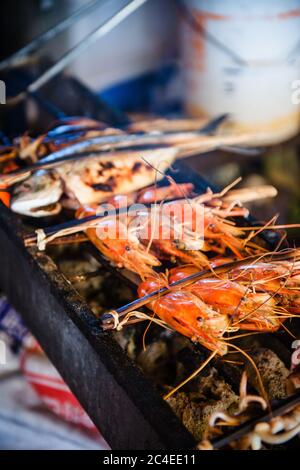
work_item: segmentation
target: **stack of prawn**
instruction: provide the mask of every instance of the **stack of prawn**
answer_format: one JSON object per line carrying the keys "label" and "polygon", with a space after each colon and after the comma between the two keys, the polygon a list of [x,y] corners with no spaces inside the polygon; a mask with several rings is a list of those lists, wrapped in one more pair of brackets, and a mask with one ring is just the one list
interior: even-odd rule
{"label": "stack of prawn", "polygon": [[[77,211],[76,216],[84,221],[47,237],[39,230],[38,239],[40,249],[56,238],[82,231],[107,259],[118,268],[125,268],[141,277],[138,293],[141,298],[140,305],[145,305],[153,312],[150,316],[142,312],[128,310],[122,318],[115,312],[111,312],[112,323],[118,328],[132,321],[150,319],[167,328],[173,329],[211,350],[213,355],[225,355],[229,347],[240,349],[231,341],[239,330],[260,331],[275,331],[284,326],[285,320],[299,314],[300,257],[297,249],[270,254],[257,240],[257,234],[263,230],[274,228],[273,221],[263,227],[252,228],[240,227],[237,218],[247,216],[248,212],[242,203],[263,196],[275,196],[274,188],[263,188],[263,194],[258,190],[234,190],[230,187],[215,195],[209,188],[204,195],[196,196],[192,183],[176,184],[170,179],[168,185],[159,188],[155,185],[142,189],[158,181],[183,148],[207,149],[207,145],[220,145],[213,136],[198,135],[200,124],[191,122],[163,123],[146,123],[146,127],[135,125],[125,131],[109,128],[89,119],[58,124],[47,133],[34,140],[26,136],[0,154],[2,169],[0,184],[13,187],[12,209],[19,213],[38,217],[59,212],[63,205]],[[118,216],[104,216],[102,201],[118,209]],[[145,208],[133,213],[120,213],[131,203],[146,204]],[[170,271],[162,272],[162,264],[165,260],[177,266]],[[155,215],[146,207],[153,202],[156,209]],[[161,234],[166,225],[169,231],[168,239]],[[22,159],[32,166],[17,167]],[[203,230],[199,233],[197,222],[200,218]],[[188,206],[188,216],[183,210]]]}
{"label": "stack of prawn", "polygon": [[[200,343],[215,354],[223,355],[228,352],[228,345],[237,348],[231,341],[239,330],[262,332],[274,332],[284,325],[284,321],[300,313],[299,289],[300,285],[300,250],[292,249],[270,253],[256,241],[257,234],[264,229],[275,228],[271,224],[255,228],[239,227],[234,221],[236,217],[247,216],[249,211],[240,203],[257,197],[256,191],[234,190],[229,187],[220,193],[215,194],[210,190],[200,196],[193,197],[193,185],[189,183],[178,185],[171,181],[169,185],[158,188],[154,186],[125,196],[120,194],[107,199],[109,204],[120,209],[129,204],[154,202],[159,215],[166,207],[168,216],[163,219],[164,226],[169,223],[170,237],[166,239],[160,236],[162,227],[156,227],[155,236],[152,231],[153,225],[161,224],[161,217],[153,217],[147,207],[140,211],[109,216],[100,215],[102,208],[95,204],[81,207],[77,212],[77,219],[83,219],[83,223],[40,239],[40,248],[56,238],[82,231],[105,257],[118,268],[124,268],[137,274],[141,280],[138,289],[138,295],[152,312],[152,316],[136,311],[127,311],[124,319],[112,312],[114,323],[118,328],[137,319],[150,319],[167,328],[171,328],[188,337],[193,341]],[[179,221],[185,227],[181,232],[177,232],[177,216],[187,203],[190,208],[187,221],[184,214]],[[204,232],[199,235],[195,221],[200,207]],[[161,272],[162,262],[167,261],[177,266],[169,271]]]}
{"label": "stack of prawn", "polygon": [[[254,241],[261,228],[253,229],[248,233],[247,228],[239,227],[234,223],[234,217],[247,215],[247,210],[241,206],[237,190],[228,190],[218,194],[209,191],[204,195],[189,199],[181,199],[160,204],[159,209],[166,205],[175,209],[168,214],[176,214],[175,208],[189,202],[192,208],[192,216],[196,214],[199,205],[203,205],[204,231],[200,239],[197,232],[193,230],[193,220],[183,221],[189,228],[187,237],[185,231],[180,239],[176,238],[176,233],[167,240],[151,235],[151,230],[144,230],[151,222],[149,213],[139,214],[139,225],[131,222],[138,215],[115,218],[104,218],[94,226],[84,228],[87,236],[103,255],[119,268],[125,268],[138,274],[142,280],[138,288],[138,294],[153,313],[152,320],[167,328],[171,328],[199,343],[216,354],[223,355],[228,352],[228,341],[237,336],[232,334],[240,330],[246,330],[260,332],[274,332],[284,325],[284,321],[300,313],[299,289],[300,285],[300,250],[290,249],[270,253]],[[125,317],[120,322],[113,311],[115,326],[119,327],[131,322],[133,318],[146,319],[150,317],[138,311],[127,311]],[[157,273],[157,269],[165,259],[176,262],[177,266],[169,271]],[[77,212],[78,217],[91,216],[96,213],[96,208],[86,207]],[[113,225],[115,229],[115,237],[103,236]],[[176,215],[170,218],[170,226],[176,226]],[[125,223],[132,224],[132,230],[126,230]],[[241,197],[246,199],[246,193],[242,190]],[[269,224],[264,229],[275,227]],[[177,187],[177,191],[188,189]]]}

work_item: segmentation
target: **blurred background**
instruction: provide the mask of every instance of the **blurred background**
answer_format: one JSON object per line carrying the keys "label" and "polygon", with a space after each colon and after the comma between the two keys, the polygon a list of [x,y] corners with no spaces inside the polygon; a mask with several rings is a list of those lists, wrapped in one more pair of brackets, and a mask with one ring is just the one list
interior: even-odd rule
{"label": "blurred background", "polygon": [[[278,200],[278,207],[282,220],[289,221],[298,217],[299,185],[298,135],[299,129],[299,104],[292,98],[297,96],[297,82],[300,78],[300,0],[251,1],[247,0],[148,0],[114,29],[91,45],[67,67],[67,72],[96,93],[109,105],[127,113],[149,113],[153,115],[176,116],[184,114],[191,116],[205,115],[211,117],[229,112],[228,128],[230,132],[247,132],[255,138],[259,133],[270,147],[263,158],[250,158],[224,154],[210,154],[208,158],[194,159],[193,163],[213,182],[222,186],[240,174],[255,185],[265,178],[272,183],[287,190],[282,204]],[[104,0],[93,2],[89,0],[29,0],[22,2],[13,0],[2,2],[3,20],[0,33],[1,43],[0,59],[4,59],[32,40],[86,6],[92,4],[92,8],[69,28],[36,52],[35,57],[56,61],[77,44],[81,44],[87,35],[128,3],[126,0]],[[6,82],[8,94],[14,95],[16,90],[10,90],[10,80]]]}

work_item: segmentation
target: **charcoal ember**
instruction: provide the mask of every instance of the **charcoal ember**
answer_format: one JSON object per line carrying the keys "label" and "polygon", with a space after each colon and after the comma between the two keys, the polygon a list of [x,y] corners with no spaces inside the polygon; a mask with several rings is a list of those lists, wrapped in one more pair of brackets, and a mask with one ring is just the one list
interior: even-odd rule
{"label": "charcoal ember", "polygon": [[[105,304],[105,294],[103,290],[103,284],[105,275],[100,275],[98,276],[92,277],[80,282],[73,282],[73,284],[78,293],[88,302],[91,309],[95,315],[100,315],[104,309],[103,305]],[[92,258],[88,259],[64,259],[62,256],[62,260],[59,263],[59,267],[68,280],[83,274],[95,271],[99,266]]]}
{"label": "charcoal ember", "polygon": [[105,302],[104,306],[105,306],[107,310],[117,308],[130,302],[135,299],[133,292],[122,280],[112,273],[107,276],[105,276],[102,288],[105,298]]}
{"label": "charcoal ember", "polygon": [[114,333],[114,336],[117,342],[132,360],[136,360],[136,333],[134,328],[125,328],[121,330]]}
{"label": "charcoal ember", "polygon": [[[266,392],[270,400],[284,398],[287,394],[287,379],[289,372],[279,357],[271,349],[260,347],[255,350],[251,355],[258,369]],[[250,383],[257,388],[257,377],[253,368],[250,364],[247,364],[246,368]]]}
{"label": "charcoal ember", "polygon": [[97,271],[100,267],[98,262],[91,256],[83,255],[79,245],[69,246],[59,246],[51,247],[51,253],[61,271],[67,279],[69,279],[73,286],[77,291],[86,301],[95,315],[99,316],[108,310],[113,309],[130,301],[133,300],[133,295],[131,290],[115,276],[109,272],[98,273],[97,276],[88,277],[84,280],[76,281],[76,276],[79,276]]}
{"label": "charcoal ember", "polygon": [[226,383],[224,379],[219,375],[216,369],[212,367],[209,371],[208,375],[199,377],[194,386],[194,391],[190,392],[178,392],[171,396],[167,401],[175,413],[182,421],[188,430],[192,433],[196,440],[202,439],[208,427],[209,418],[214,412],[219,410],[232,412],[237,408],[239,397],[233,391],[230,385]]}
{"label": "charcoal ember", "polygon": [[167,373],[169,358],[169,354],[167,342],[160,340],[157,341],[152,343],[146,347],[146,349],[142,350],[137,357],[137,364],[141,367],[145,374],[153,379],[157,385],[163,385],[167,377]]}

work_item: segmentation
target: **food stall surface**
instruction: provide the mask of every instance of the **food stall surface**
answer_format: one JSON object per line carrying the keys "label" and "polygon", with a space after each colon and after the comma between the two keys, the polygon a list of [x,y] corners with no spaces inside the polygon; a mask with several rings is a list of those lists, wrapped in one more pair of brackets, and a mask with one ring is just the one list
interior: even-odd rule
{"label": "food stall surface", "polygon": [[109,448],[102,437],[98,434],[85,432],[74,426],[64,422],[45,409],[39,398],[27,383],[16,367],[16,362],[12,359],[11,363],[13,363],[10,372],[0,370],[0,393],[1,397],[0,416],[0,449],[13,450],[23,450],[21,449],[34,450],[103,450]]}

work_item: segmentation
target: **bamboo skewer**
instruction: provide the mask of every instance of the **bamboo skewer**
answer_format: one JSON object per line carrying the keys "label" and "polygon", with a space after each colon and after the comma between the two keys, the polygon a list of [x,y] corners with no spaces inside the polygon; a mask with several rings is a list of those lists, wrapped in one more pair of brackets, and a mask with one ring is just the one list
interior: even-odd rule
{"label": "bamboo skewer", "polygon": [[[124,214],[128,211],[128,207],[112,210],[104,214],[97,214],[79,219],[75,219],[56,225],[45,228],[43,231],[46,238],[51,236],[56,233],[65,231],[65,237],[84,230],[94,224],[96,221],[113,216],[117,216]],[[249,202],[253,200],[264,198],[274,197],[278,194],[276,188],[270,185],[264,185],[248,190],[247,188],[237,189],[239,190],[230,189],[226,194],[222,195],[223,200],[229,202]],[[26,246],[33,246],[37,241],[37,234],[30,234],[25,237],[24,240]],[[149,203],[150,204],[142,204],[146,207],[150,208],[153,204]],[[249,230],[254,229],[250,226]],[[172,202],[172,199],[167,201]],[[48,243],[53,243],[53,239],[52,241]]]}

